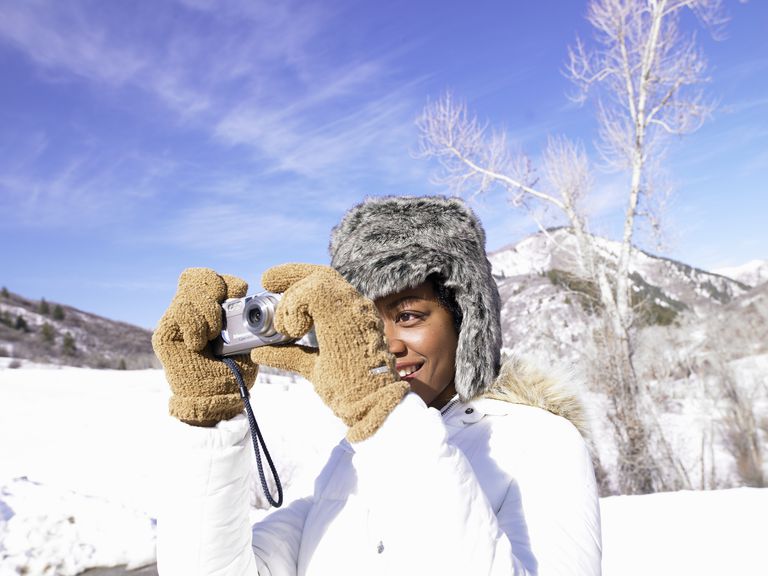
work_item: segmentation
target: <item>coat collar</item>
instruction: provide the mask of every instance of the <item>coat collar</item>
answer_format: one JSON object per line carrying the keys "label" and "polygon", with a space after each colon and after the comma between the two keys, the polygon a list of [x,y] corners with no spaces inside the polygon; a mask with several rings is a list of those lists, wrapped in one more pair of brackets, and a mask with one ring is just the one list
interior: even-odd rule
{"label": "coat collar", "polygon": [[504,363],[496,380],[487,391],[467,402],[462,402],[456,397],[441,411],[447,424],[458,425],[466,425],[476,422],[486,415],[505,415],[510,413],[511,405],[518,404],[541,408],[570,421],[584,437],[588,437],[589,427],[585,408],[574,389],[572,375],[559,373],[555,369],[549,374],[545,374],[529,362],[514,357]]}

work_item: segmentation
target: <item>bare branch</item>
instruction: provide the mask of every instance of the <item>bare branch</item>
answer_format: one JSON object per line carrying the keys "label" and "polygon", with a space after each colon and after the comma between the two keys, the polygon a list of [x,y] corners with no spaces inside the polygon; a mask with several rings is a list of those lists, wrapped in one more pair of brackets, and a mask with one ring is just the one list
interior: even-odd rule
{"label": "bare branch", "polygon": [[586,100],[590,87],[605,80],[608,76],[615,75],[617,71],[609,66],[601,66],[599,62],[595,59],[594,55],[587,52],[580,38],[577,38],[575,46],[568,48],[568,62],[566,66],[566,75],[577,87],[577,92],[569,97],[574,101],[581,104]]}
{"label": "bare branch", "polygon": [[562,201],[563,209],[567,212],[573,211],[573,216],[569,216],[569,220],[579,219],[577,205],[582,198],[591,188],[593,183],[589,161],[583,147],[563,137],[550,137],[545,151],[543,161],[543,173],[552,190],[557,191]]}
{"label": "bare branch", "polygon": [[524,155],[510,156],[505,135],[498,133],[486,136],[486,129],[475,117],[468,115],[465,104],[456,104],[450,94],[446,94],[443,98],[427,106],[417,123],[420,135],[417,158],[437,158],[443,170],[438,180],[447,185],[458,195],[468,194],[471,199],[486,192],[495,185],[500,185],[508,192],[513,205],[521,205],[527,197],[551,204],[563,211],[563,203],[555,196],[536,188],[530,162]]}

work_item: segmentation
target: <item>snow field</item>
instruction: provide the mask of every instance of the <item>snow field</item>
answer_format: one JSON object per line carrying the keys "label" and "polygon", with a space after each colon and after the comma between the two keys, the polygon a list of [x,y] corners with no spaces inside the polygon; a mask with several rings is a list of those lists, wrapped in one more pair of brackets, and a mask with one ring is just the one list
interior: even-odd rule
{"label": "snow field", "polygon": [[768,515],[768,489],[740,488],[730,490],[708,491],[686,491],[638,496],[618,496],[601,499],[601,516],[603,540],[603,576],[688,575],[709,575],[732,574],[758,576],[768,574],[768,561],[764,553],[766,542],[766,519]]}

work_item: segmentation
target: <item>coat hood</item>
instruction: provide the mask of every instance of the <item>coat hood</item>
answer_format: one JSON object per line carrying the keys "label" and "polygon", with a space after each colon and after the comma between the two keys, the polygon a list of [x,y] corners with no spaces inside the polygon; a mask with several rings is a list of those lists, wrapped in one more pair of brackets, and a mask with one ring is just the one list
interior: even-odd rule
{"label": "coat hood", "polygon": [[586,439],[589,435],[589,420],[584,405],[577,395],[573,381],[573,375],[554,369],[547,375],[533,364],[516,357],[505,360],[497,378],[489,389],[480,397],[541,408],[570,421]]}

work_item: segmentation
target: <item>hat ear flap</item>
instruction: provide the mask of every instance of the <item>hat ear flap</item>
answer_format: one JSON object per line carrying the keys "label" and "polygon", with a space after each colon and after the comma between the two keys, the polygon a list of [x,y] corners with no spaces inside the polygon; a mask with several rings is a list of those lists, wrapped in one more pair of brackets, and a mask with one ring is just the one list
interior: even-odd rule
{"label": "hat ear flap", "polygon": [[[460,289],[455,291],[457,302],[463,315],[456,356],[456,367],[455,388],[463,402],[480,395],[490,387],[498,374],[500,366],[502,339],[500,321],[500,299],[497,287],[490,271],[490,264],[486,261],[478,264],[478,269],[463,272],[474,277]],[[477,278],[490,278],[490,284],[478,282]],[[483,264],[487,264],[487,270],[480,269]]]}

